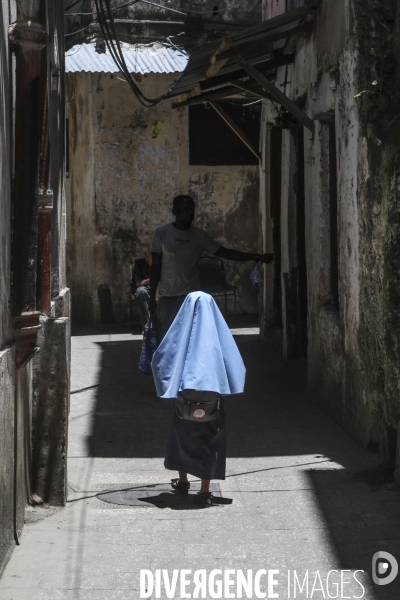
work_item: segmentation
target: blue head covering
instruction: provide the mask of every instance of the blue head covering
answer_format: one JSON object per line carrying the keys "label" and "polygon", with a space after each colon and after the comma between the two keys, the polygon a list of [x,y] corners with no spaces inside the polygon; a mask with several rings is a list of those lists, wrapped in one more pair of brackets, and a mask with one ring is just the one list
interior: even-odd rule
{"label": "blue head covering", "polygon": [[177,398],[179,390],[190,389],[218,392],[222,395],[229,395],[243,392],[246,370],[237,346],[221,313],[212,297],[202,292],[193,292],[187,296],[170,328],[152,358],[152,368],[158,396],[164,398]]}

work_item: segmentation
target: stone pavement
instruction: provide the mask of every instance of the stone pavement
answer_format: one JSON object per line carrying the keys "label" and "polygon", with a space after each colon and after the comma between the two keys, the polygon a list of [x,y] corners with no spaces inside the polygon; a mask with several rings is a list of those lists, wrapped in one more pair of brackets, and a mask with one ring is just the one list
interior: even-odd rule
{"label": "stone pavement", "polygon": [[[365,598],[369,600],[397,600],[400,596],[400,576],[388,586],[376,586],[371,579],[372,556],[379,551],[389,552],[400,560],[400,491],[385,472],[379,469],[376,457],[359,446],[306,396],[305,385],[305,361],[299,360],[284,365],[277,352],[258,340],[257,329],[237,330],[237,340],[248,370],[245,400],[237,396],[226,401],[228,441],[227,479],[214,484],[217,505],[207,509],[196,508],[192,496],[182,499],[169,492],[167,483],[173,474],[163,469],[163,456],[168,438],[173,402],[156,399],[152,378],[138,375],[140,337],[127,334],[75,335],[73,341],[72,389],[69,446],[69,500],[65,509],[28,508],[20,546],[16,548],[0,582],[0,600],[139,600],[139,570],[212,569],[254,570],[278,569],[276,592],[279,598]],[[295,570],[301,586],[308,571],[309,586],[289,594],[287,580],[293,581]],[[228,597],[234,586],[220,597],[209,590],[203,598]],[[359,569],[366,572],[356,574],[365,591],[352,575]],[[327,583],[327,573],[335,569],[346,573],[331,573]],[[337,588],[340,577],[349,582]],[[261,588],[265,588],[265,576],[261,577]],[[178,590],[174,597],[183,598]]]}

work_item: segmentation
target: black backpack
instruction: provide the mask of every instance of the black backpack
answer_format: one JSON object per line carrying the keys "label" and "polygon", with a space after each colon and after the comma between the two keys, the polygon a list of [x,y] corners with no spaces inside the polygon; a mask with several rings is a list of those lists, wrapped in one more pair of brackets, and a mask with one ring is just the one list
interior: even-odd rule
{"label": "black backpack", "polygon": [[177,416],[181,419],[188,420],[200,423],[214,420],[219,416],[220,410],[220,395],[216,392],[188,389],[186,389],[179,393],[175,403],[175,409]]}

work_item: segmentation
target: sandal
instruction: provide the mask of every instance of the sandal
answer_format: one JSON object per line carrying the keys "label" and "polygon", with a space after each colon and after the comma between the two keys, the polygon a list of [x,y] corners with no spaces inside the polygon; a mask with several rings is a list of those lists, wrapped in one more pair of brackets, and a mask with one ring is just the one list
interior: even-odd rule
{"label": "sandal", "polygon": [[213,495],[212,492],[203,492],[205,493],[200,493],[195,496],[194,498],[194,502],[199,505],[203,507],[211,506],[212,504]]}
{"label": "sandal", "polygon": [[171,479],[171,486],[174,490],[180,494],[185,496],[188,495],[190,486],[190,482],[180,482],[178,477],[174,479]]}

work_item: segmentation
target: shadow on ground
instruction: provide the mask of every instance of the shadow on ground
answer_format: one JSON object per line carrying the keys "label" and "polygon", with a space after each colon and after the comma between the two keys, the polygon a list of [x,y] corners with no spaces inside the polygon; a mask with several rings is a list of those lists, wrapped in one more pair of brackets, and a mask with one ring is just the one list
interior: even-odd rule
{"label": "shadow on ground", "polygon": [[[124,486],[117,489],[107,490],[100,492],[95,496],[100,500],[113,505],[128,506],[143,506],[143,503],[155,508],[162,509],[169,508],[173,510],[200,510],[207,507],[198,505],[195,500],[196,494],[200,489],[200,483],[191,483],[191,493],[185,496],[173,491],[168,484],[155,484],[143,486]],[[219,506],[232,504],[232,499],[223,497],[218,483],[212,482],[209,489],[213,493],[212,506]]]}
{"label": "shadow on ground", "polygon": [[[228,443],[228,458],[278,457],[276,466],[249,471],[247,466],[235,468],[234,477],[249,477],[253,473],[269,475],[293,467],[293,491],[299,488],[299,468],[304,476],[300,488],[311,495],[330,538],[343,569],[362,569],[371,574],[372,557],[376,551],[387,551],[400,558],[400,513],[399,490],[390,480],[376,486],[376,477],[368,471],[375,459],[356,444],[309,399],[306,392],[306,360],[299,360],[284,364],[279,354],[253,335],[239,335],[236,339],[247,368],[246,394],[226,399]],[[157,399],[152,377],[138,374],[138,367],[141,344],[139,340],[101,342],[102,360],[90,447],[91,456],[111,458],[162,458],[168,441],[173,410],[173,401]],[[121,504],[142,505],[146,503],[156,507],[183,510],[194,510],[193,496],[183,500],[166,490],[147,490],[137,490],[131,494],[131,503],[123,497]],[[389,600],[400,597],[399,579],[392,584],[376,588],[375,599]],[[290,476],[284,475],[282,489],[268,489],[268,481],[263,489],[263,501],[272,503],[274,492],[291,491]],[[293,506],[294,513],[298,512],[299,527],[302,519],[302,506]],[[116,503],[115,489],[107,501],[103,493],[102,500]]]}
{"label": "shadow on ground", "polygon": [[[236,336],[247,368],[246,393],[226,399],[228,442],[228,457],[249,457],[278,455],[289,455],[319,453],[330,454],[330,458],[335,459],[333,439],[327,440],[324,434],[313,426],[312,417],[315,413],[315,408],[307,403],[305,396],[306,389],[305,362],[301,361],[287,367],[271,353],[267,357],[264,344],[258,341],[257,336]],[[101,368],[97,391],[97,400],[90,446],[90,456],[112,458],[163,458],[170,430],[174,401],[157,399],[153,377],[138,374],[138,368],[141,345],[139,340],[99,342],[102,352]],[[299,405],[299,392],[304,393],[304,398]]]}

